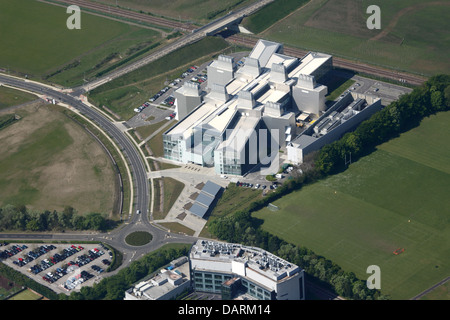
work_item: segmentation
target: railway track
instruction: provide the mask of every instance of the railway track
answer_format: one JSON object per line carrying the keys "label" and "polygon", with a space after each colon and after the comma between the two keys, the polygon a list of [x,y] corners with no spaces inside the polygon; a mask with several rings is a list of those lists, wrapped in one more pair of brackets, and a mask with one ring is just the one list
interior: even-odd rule
{"label": "railway track", "polygon": [[[191,24],[177,21],[169,20],[165,18],[157,17],[142,13],[135,12],[128,10],[104,4],[97,3],[85,0],[59,0],[58,2],[62,4],[72,4],[98,12],[121,17],[135,21],[158,25],[163,27],[181,30],[187,32],[191,32],[199,28]],[[369,64],[349,60],[333,56],[333,66],[354,71],[360,73],[367,74],[396,81],[401,84],[406,83],[412,85],[420,85],[426,81],[426,78],[420,76],[388,69],[377,66],[367,65]],[[233,35],[226,38],[225,40],[238,44],[250,47],[254,46],[258,40],[258,38],[241,37],[237,35]],[[309,51],[296,48],[285,46],[284,49],[285,54],[300,58],[304,57]]]}
{"label": "railway track", "polygon": [[[420,85],[427,80],[425,77],[418,76],[402,72],[395,71],[380,67],[368,65],[368,64],[357,62],[333,56],[333,66],[341,68],[376,76],[381,78],[385,78],[413,85]],[[237,35],[227,36],[227,40],[234,43],[250,47],[253,47],[259,39],[255,38],[242,37]],[[309,51],[290,47],[284,45],[284,54],[300,58],[304,57]]]}

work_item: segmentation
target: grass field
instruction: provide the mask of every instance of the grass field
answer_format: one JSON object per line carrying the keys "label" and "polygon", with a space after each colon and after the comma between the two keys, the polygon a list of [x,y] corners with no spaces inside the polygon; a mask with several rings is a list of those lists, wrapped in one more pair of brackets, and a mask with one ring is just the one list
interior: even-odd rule
{"label": "grass field", "polygon": [[247,18],[243,20],[243,25],[246,29],[250,30],[254,33],[259,33],[263,31],[268,28],[279,20],[284,18],[300,7],[306,4],[310,0],[278,0],[267,5],[263,8]]}
{"label": "grass field", "polygon": [[71,86],[81,84],[84,77],[88,79],[98,72],[160,40],[161,36],[158,32],[142,28],[81,12],[81,30],[69,30],[66,26],[66,21],[70,15],[66,13],[66,8],[42,3],[38,1],[28,0],[14,1],[0,0],[0,40],[2,44],[0,50],[0,68],[5,70],[23,75],[27,74],[29,78],[42,79],[65,86]]}
{"label": "grass field", "polygon": [[[381,291],[395,299],[409,299],[448,276],[450,269],[450,219],[448,215],[450,182],[448,140],[450,136],[450,112],[426,118],[420,126],[381,146],[378,150],[354,163],[344,172],[321,181],[290,194],[275,202],[281,210],[274,212],[264,208],[253,215],[265,221],[262,228],[292,243],[307,247],[338,264],[345,270],[352,271],[362,279],[367,279],[366,269],[370,265],[378,265],[381,269]],[[404,252],[398,256],[392,252],[399,248],[405,248]]]}
{"label": "grass field", "polygon": [[201,232],[200,237],[213,238],[213,235],[208,231],[208,227],[212,221],[218,218],[226,216],[235,212],[239,210],[245,210],[252,202],[256,200],[261,199],[262,195],[261,190],[257,190],[252,188],[238,187],[233,183],[230,183],[227,188],[223,193],[217,204],[213,209],[211,213],[205,228]]}
{"label": "grass field", "polygon": [[[160,0],[154,0],[150,1],[146,0],[120,0],[118,4],[120,7],[132,9],[138,11],[150,12],[152,14],[171,18],[178,21],[190,21],[202,23],[215,18],[222,16],[231,11],[256,1],[257,0],[174,0],[170,1]],[[98,0],[98,2],[104,3],[112,5],[116,5],[116,0]]]}
{"label": "grass field", "polygon": [[[450,62],[448,58],[450,51],[450,32],[448,28],[448,17],[450,13],[450,6],[448,1],[418,0],[399,0],[395,1],[383,0],[311,0],[305,6],[274,24],[259,35],[264,38],[280,42],[292,46],[315,51],[322,51],[338,56],[359,60],[400,70],[404,70],[429,75],[450,72]],[[370,15],[365,12],[369,5],[379,5],[381,12],[381,30],[369,30],[365,24]]]}
{"label": "grass field", "polygon": [[36,96],[25,92],[6,87],[0,86],[0,111],[9,107],[22,104],[31,101],[35,100],[38,98]]}
{"label": "grass field", "polygon": [[34,292],[28,289],[25,290],[19,293],[8,299],[8,300],[25,301],[23,300],[31,301],[36,300],[40,300],[42,297]]}
{"label": "grass field", "polygon": [[450,300],[450,283],[449,281],[422,297],[420,300],[446,300],[446,301]]}
{"label": "grass field", "polygon": [[59,106],[38,104],[24,107],[16,110],[22,119],[0,131],[0,139],[3,151],[0,155],[0,205],[13,204],[23,204],[32,209],[41,210],[61,210],[66,206],[72,206],[81,214],[92,212],[110,214],[114,203],[115,189],[115,173],[108,157],[100,145],[86,132],[78,125],[64,115]]}

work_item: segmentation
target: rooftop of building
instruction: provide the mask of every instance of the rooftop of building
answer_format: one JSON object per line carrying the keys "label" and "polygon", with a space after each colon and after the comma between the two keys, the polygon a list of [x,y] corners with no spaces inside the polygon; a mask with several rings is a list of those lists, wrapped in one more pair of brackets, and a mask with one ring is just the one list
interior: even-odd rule
{"label": "rooftop of building", "polygon": [[238,244],[225,243],[216,241],[198,240],[193,246],[190,253],[190,260],[197,259],[212,261],[218,261],[226,263],[230,263],[234,261],[245,263],[247,267],[264,276],[274,281],[283,281],[301,271],[299,267],[260,248],[245,246]]}
{"label": "rooftop of building", "polygon": [[160,270],[160,272],[153,277],[149,279],[141,281],[128,291],[132,295],[143,300],[156,300],[170,292],[175,288],[185,283],[190,280],[189,264],[186,257],[182,257],[185,258],[179,263],[172,264],[168,268]]}
{"label": "rooftop of building", "polygon": [[332,59],[331,55],[320,53],[314,52],[310,52],[300,60],[300,64],[289,73],[289,78],[296,78],[301,74],[306,75],[310,75],[316,70],[330,59]]}

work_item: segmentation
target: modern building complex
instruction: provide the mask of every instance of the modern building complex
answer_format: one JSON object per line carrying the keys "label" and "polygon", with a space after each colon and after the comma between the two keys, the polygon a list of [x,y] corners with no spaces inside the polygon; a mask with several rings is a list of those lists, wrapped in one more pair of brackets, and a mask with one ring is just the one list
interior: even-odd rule
{"label": "modern building complex", "polygon": [[141,281],[133,287],[126,291],[125,294],[124,300],[170,300],[189,290],[191,285],[190,278],[188,257],[182,257],[171,262],[169,267],[161,270],[158,274],[150,279]]}
{"label": "modern building complex", "polygon": [[357,125],[381,109],[382,107],[380,99],[367,95],[347,92],[317,120],[301,134],[291,142],[287,146],[288,161],[295,164],[299,164],[303,162],[306,155],[321,148],[326,144],[333,142],[348,132],[355,129]]}
{"label": "modern building complex", "polygon": [[169,266],[163,269],[150,279],[142,280],[134,286],[126,291],[124,300],[164,300],[175,299],[183,293],[194,291],[212,295],[223,300],[305,300],[305,278],[304,271],[295,265],[259,248],[208,240],[198,240],[192,246],[188,257],[183,257],[171,262]]}
{"label": "modern building complex", "polygon": [[243,246],[239,244],[234,244],[212,241],[198,240],[191,249],[189,258],[191,274],[194,290],[204,292],[220,294],[223,300],[236,299],[281,300],[305,300],[305,294],[304,271],[298,267],[266,251],[259,248]]}
{"label": "modern building complex", "polygon": [[283,45],[259,39],[249,56],[245,58],[243,63],[236,63],[232,57],[222,55],[208,66],[208,92],[202,92],[197,84],[187,83],[175,92],[177,118],[179,122],[163,134],[164,154],[165,158],[184,163],[192,163],[215,168],[216,173],[225,174],[243,175],[256,165],[269,162],[274,153],[278,153],[279,147],[285,147],[297,134],[296,117],[302,113],[312,113],[318,115],[325,111],[325,96],[328,88],[317,83],[332,67],[332,56],[318,53],[309,53],[301,59],[283,55]]}

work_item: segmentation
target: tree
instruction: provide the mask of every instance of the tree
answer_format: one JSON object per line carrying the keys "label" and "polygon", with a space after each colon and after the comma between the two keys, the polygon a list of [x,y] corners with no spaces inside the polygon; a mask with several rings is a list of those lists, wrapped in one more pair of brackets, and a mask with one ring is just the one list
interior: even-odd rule
{"label": "tree", "polygon": [[106,224],[105,220],[100,213],[91,213],[87,214],[84,220],[84,229],[101,230],[105,230],[106,228]]}

